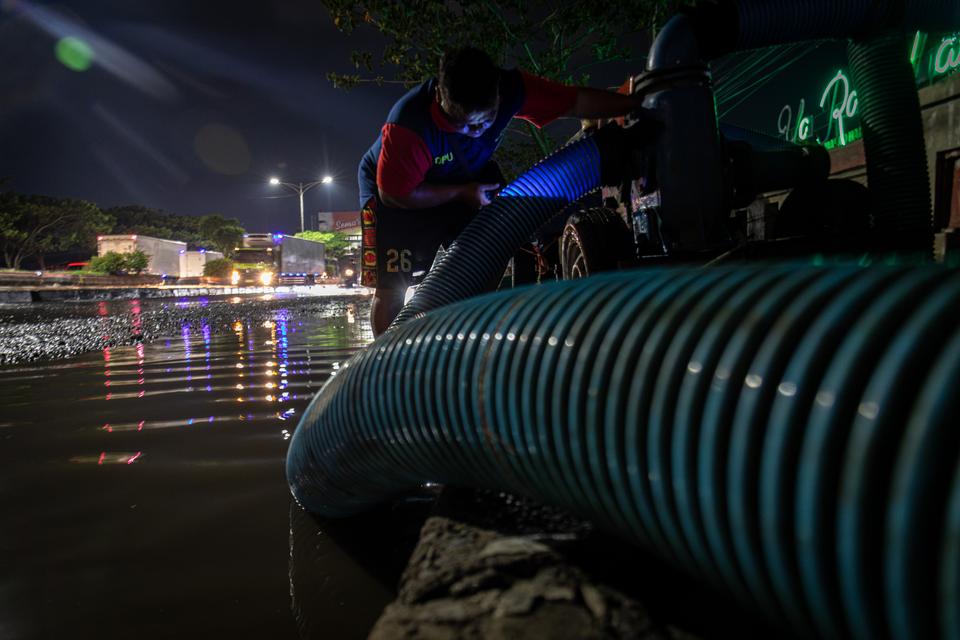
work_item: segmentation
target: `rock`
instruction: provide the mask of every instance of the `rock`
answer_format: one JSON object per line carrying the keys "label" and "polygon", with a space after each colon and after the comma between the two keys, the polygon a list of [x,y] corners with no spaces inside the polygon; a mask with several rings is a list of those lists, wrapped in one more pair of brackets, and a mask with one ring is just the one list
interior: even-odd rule
{"label": "rock", "polygon": [[501,618],[507,616],[523,615],[531,611],[537,599],[541,595],[535,585],[528,582],[519,582],[502,594],[500,599],[493,614],[493,618]]}
{"label": "rock", "polygon": [[481,550],[478,557],[482,559],[496,556],[507,555],[534,555],[544,553],[548,554],[553,552],[548,546],[525,537],[509,537],[496,539],[491,542]]}
{"label": "rock", "polygon": [[549,639],[567,639],[588,640],[617,637],[606,633],[594,625],[588,613],[577,608],[555,604],[547,604],[538,608],[529,615],[522,617],[495,617],[488,626],[487,637],[492,640]]}
{"label": "rock", "polygon": [[590,584],[585,584],[580,586],[581,595],[585,604],[596,620],[604,620],[606,616],[607,610],[605,599],[599,590]]}
{"label": "rock", "polygon": [[397,600],[386,609],[369,637],[376,640],[392,638],[444,639],[449,638],[518,639],[563,638],[671,638],[669,633],[652,623],[641,603],[590,578],[588,574],[558,550],[583,545],[585,528],[581,521],[555,509],[539,506],[517,497],[498,494],[445,489],[433,513],[422,528],[420,540],[403,575]]}
{"label": "rock", "polygon": [[508,582],[501,574],[493,569],[488,568],[478,573],[469,575],[456,582],[450,587],[449,592],[452,596],[462,596],[466,595],[490,588],[507,586]]}

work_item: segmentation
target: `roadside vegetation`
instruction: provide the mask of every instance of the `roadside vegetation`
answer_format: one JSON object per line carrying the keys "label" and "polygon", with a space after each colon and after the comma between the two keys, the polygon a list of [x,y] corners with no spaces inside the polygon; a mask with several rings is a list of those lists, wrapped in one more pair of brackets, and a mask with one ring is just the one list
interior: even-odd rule
{"label": "roadside vegetation", "polygon": [[122,275],[126,274],[139,275],[147,268],[150,256],[141,250],[137,250],[129,253],[108,252],[101,256],[95,256],[91,258],[86,270],[95,273],[115,275]]}
{"label": "roadside vegetation", "polygon": [[[180,215],[137,205],[132,205],[102,209],[90,201],[0,190],[0,254],[3,266],[11,270],[36,269],[44,271],[71,261],[85,260],[97,254],[97,236],[135,234],[185,242],[192,248],[213,248],[229,257],[240,243],[245,232],[239,220],[216,213],[200,217]],[[91,272],[108,273],[138,273],[146,268],[146,263],[139,267],[139,257],[130,263],[103,262],[94,257],[86,269]]]}
{"label": "roadside vegetation", "polygon": [[341,257],[351,249],[351,243],[347,234],[343,232],[304,231],[295,234],[296,237],[323,243],[325,246],[325,255],[327,259],[335,259]]}
{"label": "roadside vegetation", "polygon": [[205,263],[203,267],[203,276],[207,277],[223,279],[228,279],[233,271],[233,261],[228,258],[218,258]]}

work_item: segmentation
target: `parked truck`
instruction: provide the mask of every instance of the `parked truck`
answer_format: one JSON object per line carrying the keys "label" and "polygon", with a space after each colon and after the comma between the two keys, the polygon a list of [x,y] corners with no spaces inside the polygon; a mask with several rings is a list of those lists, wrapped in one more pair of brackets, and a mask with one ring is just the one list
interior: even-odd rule
{"label": "parked truck", "polygon": [[160,275],[166,277],[175,278],[180,276],[180,253],[186,250],[187,244],[182,242],[139,235],[125,235],[108,235],[98,236],[98,255],[102,256],[109,252],[114,252],[124,254],[139,250],[144,252],[148,257],[148,263],[145,273]]}
{"label": "parked truck", "polygon": [[281,234],[245,234],[241,248],[237,248],[234,260],[234,269],[231,280],[234,285],[249,284],[268,286],[280,284],[313,284],[325,270],[325,247],[323,243]]}
{"label": "parked truck", "polygon": [[220,252],[203,249],[193,251],[180,250],[180,278],[198,278],[204,275],[204,268],[207,262],[220,259],[224,257]]}

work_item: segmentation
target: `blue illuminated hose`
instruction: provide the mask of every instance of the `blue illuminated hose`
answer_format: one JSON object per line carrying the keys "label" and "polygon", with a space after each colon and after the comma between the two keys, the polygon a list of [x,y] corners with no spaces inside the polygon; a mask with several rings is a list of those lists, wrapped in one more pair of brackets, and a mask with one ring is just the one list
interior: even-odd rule
{"label": "blue illuminated hose", "polygon": [[346,363],[309,406],[292,440],[286,469],[293,494],[305,508],[332,517],[352,515],[428,481],[509,491],[567,508],[631,539],[722,588],[799,635],[833,637],[960,638],[960,334],[960,273],[934,268],[779,267],[643,270],[485,295],[439,309],[395,328]]}
{"label": "blue illuminated hose", "polygon": [[495,200],[479,212],[424,279],[413,298],[406,304],[391,326],[395,327],[424,312],[495,289],[509,260],[518,248],[542,225],[569,205],[600,186],[601,156],[598,139],[603,133],[581,139],[560,149],[532,167],[503,189]]}

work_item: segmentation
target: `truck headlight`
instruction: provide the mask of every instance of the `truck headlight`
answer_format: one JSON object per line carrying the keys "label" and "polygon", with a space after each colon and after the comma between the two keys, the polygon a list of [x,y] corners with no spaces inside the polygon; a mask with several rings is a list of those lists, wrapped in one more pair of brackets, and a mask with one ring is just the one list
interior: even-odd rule
{"label": "truck headlight", "polygon": [[351,277],[354,275],[354,271],[355,270],[348,268],[344,270],[344,275],[347,277]]}
{"label": "truck headlight", "polygon": [[267,286],[271,283],[273,275],[271,272],[262,272],[260,275],[260,280],[263,285]]}
{"label": "truck headlight", "polygon": [[238,271],[234,270],[231,275],[231,282],[233,285],[237,285],[239,283],[240,279],[240,274]]}

